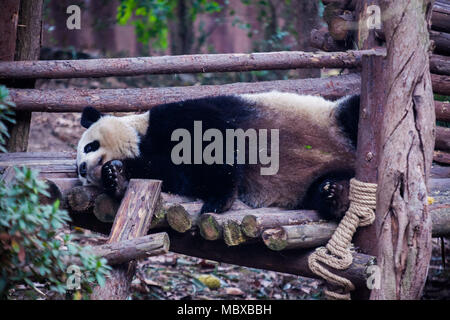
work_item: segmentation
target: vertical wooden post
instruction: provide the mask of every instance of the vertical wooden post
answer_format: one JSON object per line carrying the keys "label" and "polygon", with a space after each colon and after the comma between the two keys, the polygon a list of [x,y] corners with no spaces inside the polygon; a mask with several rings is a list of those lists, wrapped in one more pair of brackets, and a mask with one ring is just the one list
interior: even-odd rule
{"label": "vertical wooden post", "polygon": [[[153,180],[140,180],[132,179],[129,184],[114,221],[109,238],[107,243],[111,243],[118,242],[122,240],[128,240],[146,235],[151,223],[154,211],[156,207],[160,194],[162,181]],[[131,281],[136,269],[136,261],[115,266],[103,287],[96,287],[92,295],[92,299],[113,300],[123,300],[128,298]]]}
{"label": "vertical wooden post", "polygon": [[[384,102],[386,89],[384,79],[385,69],[384,71],[385,59],[383,56],[370,55],[371,56],[362,56],[361,84],[360,107],[357,150],[355,178],[362,182],[377,183],[378,175],[378,166],[380,139],[380,129],[385,106]],[[375,35],[376,29],[372,28],[368,28],[367,22],[370,14],[369,5],[379,5],[379,0],[365,0],[357,2],[356,11],[358,18],[358,37],[357,41],[360,50],[377,48],[380,44]],[[377,237],[375,223],[369,226],[358,228],[354,238],[354,243],[362,252],[375,256],[377,253]],[[369,287],[359,287],[352,294],[352,299],[368,299],[370,295]]]}
{"label": "vertical wooden post", "polygon": [[18,21],[19,8],[20,0],[3,0],[2,3],[2,7],[0,11],[0,35],[1,33],[0,42],[0,61],[10,61],[14,60],[14,56],[16,44],[16,33]]}
{"label": "vertical wooden post", "polygon": [[378,252],[377,256],[381,283],[379,289],[372,290],[370,299],[417,299],[421,297],[423,287],[425,283],[431,254],[431,221],[427,205],[427,187],[434,149],[435,117],[429,63],[430,45],[428,28],[432,5],[432,0],[398,0],[394,1],[380,0],[382,17],[387,45],[387,56],[384,81],[386,85],[385,110],[382,119],[378,172],[377,215],[375,223],[377,232]]}
{"label": "vertical wooden post", "polygon": [[[362,58],[361,84],[360,107],[356,167],[355,178],[363,182],[377,183],[380,138],[380,130],[382,119],[384,112],[384,101],[386,89],[384,79],[385,69],[384,71],[385,59],[381,56],[369,55]],[[359,28],[358,29],[358,42],[360,50],[376,48],[379,44],[375,35],[376,29],[372,29],[368,28],[367,23],[370,13],[369,6],[374,5],[379,5],[379,0],[366,0],[357,2],[356,11],[358,15]],[[376,229],[373,223],[371,226],[359,228],[355,236],[354,241],[356,246],[360,248],[366,254],[377,255],[377,246]]]}
{"label": "vertical wooden post", "polygon": [[[17,35],[15,49],[14,60],[38,60],[40,52],[42,29],[42,14],[43,0],[21,0],[20,5],[17,28]],[[7,143],[7,148],[9,152],[17,152],[26,151],[28,143],[28,139],[31,117],[31,112],[16,112],[16,124],[9,129],[10,137]],[[33,88],[35,80],[12,81],[9,86],[18,88]]]}

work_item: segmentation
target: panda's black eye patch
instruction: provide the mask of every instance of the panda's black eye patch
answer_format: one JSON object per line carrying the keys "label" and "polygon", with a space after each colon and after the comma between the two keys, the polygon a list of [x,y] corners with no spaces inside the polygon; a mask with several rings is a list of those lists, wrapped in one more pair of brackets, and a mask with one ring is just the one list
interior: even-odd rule
{"label": "panda's black eye patch", "polygon": [[93,152],[99,149],[100,145],[99,141],[96,140],[88,144],[84,147],[84,152],[86,153]]}

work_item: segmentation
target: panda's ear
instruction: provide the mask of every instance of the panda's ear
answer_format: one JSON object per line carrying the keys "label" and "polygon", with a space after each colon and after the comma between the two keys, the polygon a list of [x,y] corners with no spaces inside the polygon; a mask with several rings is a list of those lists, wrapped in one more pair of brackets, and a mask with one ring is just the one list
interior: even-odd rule
{"label": "panda's ear", "polygon": [[84,128],[88,128],[102,117],[102,114],[96,109],[90,106],[86,106],[83,110],[81,118],[81,124]]}

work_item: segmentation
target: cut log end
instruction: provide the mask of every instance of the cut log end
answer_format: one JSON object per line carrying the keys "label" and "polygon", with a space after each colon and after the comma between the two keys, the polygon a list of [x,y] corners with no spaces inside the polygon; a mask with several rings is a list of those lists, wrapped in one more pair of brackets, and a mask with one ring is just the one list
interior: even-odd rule
{"label": "cut log end", "polygon": [[254,215],[248,215],[243,218],[241,225],[242,232],[248,237],[252,238],[256,238],[260,236],[261,232],[260,228],[258,228],[257,219]]}
{"label": "cut log end", "polygon": [[273,229],[269,229],[265,230],[262,234],[262,239],[265,245],[270,249],[276,251],[280,251],[286,248],[287,246],[287,238],[282,228],[275,228]]}
{"label": "cut log end", "polygon": [[93,212],[96,217],[102,222],[107,223],[111,223],[113,222],[118,209],[121,204],[116,200],[106,194],[101,194],[95,199]]}
{"label": "cut log end", "polygon": [[237,221],[229,220],[224,222],[223,227],[223,236],[225,243],[229,246],[235,246],[246,242],[247,240],[241,229],[240,225]]}
{"label": "cut log end", "polygon": [[79,186],[75,187],[68,192],[67,197],[68,204],[71,209],[78,212],[85,212],[92,208],[95,204],[95,200],[101,192],[98,188],[91,186]]}
{"label": "cut log end", "polygon": [[217,240],[221,238],[222,234],[222,228],[215,218],[212,214],[204,213],[200,218],[198,226],[199,226],[201,236],[205,239],[208,240]]}
{"label": "cut log end", "polygon": [[166,210],[166,218],[168,223],[171,228],[178,232],[183,233],[189,230],[193,227],[193,222],[191,216],[182,205],[178,204],[169,206]]}

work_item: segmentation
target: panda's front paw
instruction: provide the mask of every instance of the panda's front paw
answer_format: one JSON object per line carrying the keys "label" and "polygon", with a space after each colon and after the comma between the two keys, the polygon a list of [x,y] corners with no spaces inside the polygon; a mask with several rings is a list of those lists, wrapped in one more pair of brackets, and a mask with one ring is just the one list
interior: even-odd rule
{"label": "panda's front paw", "polygon": [[108,194],[118,199],[122,198],[125,192],[128,185],[128,181],[126,177],[125,170],[123,163],[119,160],[111,160],[103,165],[101,170],[103,187]]}

